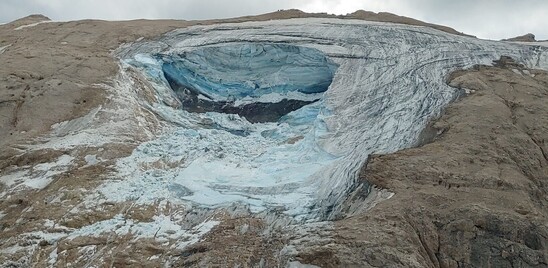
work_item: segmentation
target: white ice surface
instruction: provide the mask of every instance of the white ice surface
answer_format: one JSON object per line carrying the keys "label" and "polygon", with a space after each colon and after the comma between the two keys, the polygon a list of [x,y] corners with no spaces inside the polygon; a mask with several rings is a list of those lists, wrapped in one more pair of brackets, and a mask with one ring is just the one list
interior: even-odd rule
{"label": "white ice surface", "polygon": [[548,47],[548,41],[543,41],[531,42],[513,41],[506,41],[509,42],[523,45],[534,46],[541,46]]}
{"label": "white ice surface", "polygon": [[97,158],[97,156],[95,155],[86,155],[84,158],[85,162],[86,160],[87,165],[94,165],[100,162]]}
{"label": "white ice surface", "polygon": [[51,265],[49,266],[54,267],[54,265],[57,261],[58,255],[58,250],[56,247],[55,250],[54,248],[50,254],[49,253],[48,260],[48,265]]}

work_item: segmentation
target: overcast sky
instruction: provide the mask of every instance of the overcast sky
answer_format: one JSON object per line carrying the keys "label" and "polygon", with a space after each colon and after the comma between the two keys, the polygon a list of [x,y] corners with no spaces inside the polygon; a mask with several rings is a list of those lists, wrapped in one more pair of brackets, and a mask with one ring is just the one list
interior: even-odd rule
{"label": "overcast sky", "polygon": [[297,8],[309,12],[325,12],[337,14],[345,14],[361,9],[377,12],[383,11],[411,17],[429,22],[450,26],[457,30],[483,38],[498,39],[516,36],[531,32],[537,36],[537,40],[542,39],[548,39],[548,0],[345,0],[201,0],[0,0],[0,22],[8,22],[27,15],[39,13],[47,16],[54,20],[61,21],[94,18],[98,19],[121,20],[142,18],[153,19],[162,18],[185,19],[199,19],[224,18],[265,13],[281,9]]}

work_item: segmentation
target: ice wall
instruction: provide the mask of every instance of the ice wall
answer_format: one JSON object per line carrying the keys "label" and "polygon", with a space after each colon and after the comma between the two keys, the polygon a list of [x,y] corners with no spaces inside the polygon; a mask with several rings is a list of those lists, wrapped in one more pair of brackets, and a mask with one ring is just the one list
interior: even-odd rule
{"label": "ice wall", "polygon": [[337,66],[318,50],[294,45],[282,44],[244,43],[200,48],[179,54],[158,55],[158,57],[162,62],[162,68],[165,77],[212,100],[240,100],[246,98],[259,98],[264,95],[276,93],[283,94],[290,92],[299,92],[307,94],[325,92],[331,83]]}
{"label": "ice wall", "polygon": [[187,52],[165,55],[160,53],[154,57],[161,64],[163,76],[182,103],[182,109],[192,112],[217,112],[231,114],[237,114],[252,122],[275,122],[281,117],[292,111],[296,110],[321,98],[321,94],[327,90],[332,81],[337,66],[318,50],[309,48],[285,44],[244,43],[240,44],[216,46],[200,48]]}
{"label": "ice wall", "polygon": [[[119,180],[104,184],[100,190],[105,199],[117,201],[131,200],[146,203],[161,199],[212,209],[238,204],[256,213],[281,213],[297,220],[321,220],[341,215],[342,210],[339,206],[349,193],[358,187],[369,188],[357,179],[357,173],[369,154],[394,152],[414,145],[419,134],[430,118],[439,114],[460,92],[445,85],[445,77],[450,71],[478,64],[488,64],[505,54],[531,67],[544,68],[548,67],[545,48],[482,40],[449,34],[429,28],[349,20],[325,19],[294,19],[288,20],[190,27],[170,32],[158,40],[138,42],[117,51],[122,61],[141,71],[154,86],[162,101],[150,105],[152,110],[173,125],[163,135],[138,147],[130,157],[118,161]],[[252,102],[265,102],[270,98],[280,101],[286,99],[307,101],[310,96],[318,99],[282,116],[274,122],[251,123],[239,115],[214,112],[195,113],[162,105],[179,99],[168,80],[177,81],[181,86],[211,101],[231,101],[236,106]],[[263,53],[262,49],[276,51],[275,55]],[[326,92],[320,93],[331,82]],[[272,65],[264,64],[272,59]]]}

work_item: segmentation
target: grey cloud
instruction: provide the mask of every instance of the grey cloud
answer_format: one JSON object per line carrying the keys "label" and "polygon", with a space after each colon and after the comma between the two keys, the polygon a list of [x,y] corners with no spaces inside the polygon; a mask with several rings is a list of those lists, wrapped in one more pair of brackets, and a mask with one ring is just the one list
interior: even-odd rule
{"label": "grey cloud", "polygon": [[271,12],[280,9],[299,8],[308,11],[335,13],[347,13],[359,9],[375,11],[386,11],[452,27],[460,31],[483,38],[499,39],[511,37],[531,32],[537,35],[537,39],[548,39],[548,5],[548,0],[499,0],[495,1],[485,0],[416,0],[412,1],[404,0],[387,0],[383,1],[369,0],[350,1],[336,0],[224,0],[80,0],[2,0],[0,11],[0,22],[7,22],[34,13],[40,13],[50,17],[55,20],[70,20],[90,18],[116,20],[145,18],[204,19],[233,17]]}
{"label": "grey cloud", "polygon": [[548,16],[548,1],[542,0],[523,0],[519,1],[511,0],[499,0],[495,1],[481,0],[468,0],[450,1],[428,0],[419,0],[411,2],[409,1],[402,2],[403,8],[413,15],[417,18],[426,20],[430,22],[447,25],[455,28],[460,31],[476,35],[481,38],[502,39],[531,32],[537,35],[537,39],[548,39]]}
{"label": "grey cloud", "polygon": [[40,13],[50,17],[55,20],[66,20],[85,19],[89,18],[119,20],[145,18],[153,19],[162,18],[195,19],[223,18],[246,15],[250,15],[269,12],[284,8],[289,8],[294,1],[287,0],[277,1],[264,1],[242,0],[231,1],[215,0],[206,1],[200,0],[119,0],[115,1],[105,0],[81,0],[77,1],[69,0],[3,0],[2,7],[0,11],[0,21],[6,22],[34,13]]}

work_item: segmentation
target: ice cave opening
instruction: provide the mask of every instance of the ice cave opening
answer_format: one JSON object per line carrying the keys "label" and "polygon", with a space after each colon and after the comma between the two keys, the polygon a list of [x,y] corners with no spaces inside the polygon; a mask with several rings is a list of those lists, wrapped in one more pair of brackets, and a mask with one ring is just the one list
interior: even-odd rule
{"label": "ice cave opening", "polygon": [[333,79],[337,65],[316,49],[286,44],[272,44],[246,43],[198,48],[191,51],[174,54],[156,56],[160,62],[163,74],[169,85],[182,103],[182,108],[190,112],[216,112],[230,114],[238,114],[253,123],[260,122],[275,122],[288,113],[319,100],[323,92],[327,90]]}

